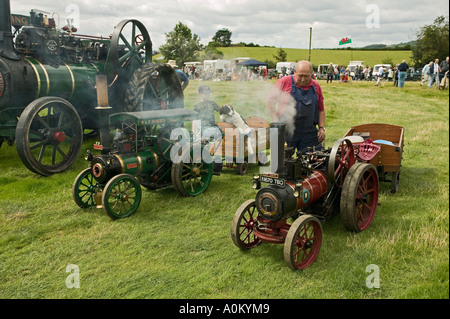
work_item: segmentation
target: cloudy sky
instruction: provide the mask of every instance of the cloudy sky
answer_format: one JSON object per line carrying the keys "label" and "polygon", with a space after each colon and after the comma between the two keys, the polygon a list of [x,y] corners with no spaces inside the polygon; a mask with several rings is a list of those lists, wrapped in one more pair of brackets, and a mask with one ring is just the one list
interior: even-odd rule
{"label": "cloudy sky", "polygon": [[177,23],[181,21],[200,37],[202,44],[207,44],[219,28],[228,28],[232,33],[231,39],[233,43],[245,42],[278,47],[307,49],[309,45],[309,31],[312,26],[312,48],[337,48],[340,37],[351,36],[353,47],[360,47],[372,44],[393,44],[415,40],[415,33],[421,26],[432,23],[437,16],[449,14],[449,4],[447,0],[353,0],[349,1],[335,0],[306,1],[294,0],[38,0],[11,0],[12,13],[28,15],[31,8],[59,14],[61,27],[65,22],[67,17],[74,17],[80,33],[84,34],[108,36],[112,31],[114,26],[124,19],[137,19],[143,22],[150,34],[154,49],[165,43],[165,33],[172,31]]}

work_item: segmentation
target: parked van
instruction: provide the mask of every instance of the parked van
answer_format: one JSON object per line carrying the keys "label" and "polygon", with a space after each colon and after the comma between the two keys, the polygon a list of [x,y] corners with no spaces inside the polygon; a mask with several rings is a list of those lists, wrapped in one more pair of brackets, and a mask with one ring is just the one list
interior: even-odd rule
{"label": "parked van", "polygon": [[[330,65],[331,64],[319,64],[317,71],[317,78],[320,79],[325,79],[327,78],[327,74],[328,68]],[[333,69],[338,66],[336,64],[332,64],[333,68]]]}
{"label": "parked van", "polygon": [[350,61],[348,67],[350,74],[350,76],[354,77],[356,74],[356,67],[358,67],[362,66],[364,69],[364,61]]}
{"label": "parked van", "polygon": [[372,76],[376,79],[378,76],[378,72],[380,67],[383,66],[385,70],[384,70],[385,72],[390,69],[392,68],[391,64],[376,64],[378,65],[374,65]]}
{"label": "parked van", "polygon": [[287,70],[291,68],[294,68],[296,64],[296,62],[278,62],[276,65],[276,70],[279,75],[282,73],[282,68],[285,67],[286,69]]}

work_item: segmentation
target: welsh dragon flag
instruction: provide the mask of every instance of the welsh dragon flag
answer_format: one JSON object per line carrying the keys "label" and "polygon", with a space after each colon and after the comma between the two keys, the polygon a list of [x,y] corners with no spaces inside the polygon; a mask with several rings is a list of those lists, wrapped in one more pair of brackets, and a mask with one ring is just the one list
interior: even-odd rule
{"label": "welsh dragon flag", "polygon": [[352,43],[351,37],[349,36],[345,37],[344,37],[340,39],[339,44],[340,45],[348,44]]}

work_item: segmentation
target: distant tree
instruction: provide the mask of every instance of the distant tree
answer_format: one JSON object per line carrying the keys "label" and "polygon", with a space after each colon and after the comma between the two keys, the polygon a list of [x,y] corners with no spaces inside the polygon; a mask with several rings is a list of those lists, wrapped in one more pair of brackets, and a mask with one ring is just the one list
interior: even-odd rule
{"label": "distant tree", "polygon": [[422,66],[431,61],[433,61],[437,58],[439,58],[441,62],[449,53],[449,16],[438,16],[432,24],[421,27],[416,34],[417,38],[415,45],[412,48],[412,57],[416,66]]}
{"label": "distant tree", "polygon": [[287,60],[286,61],[287,56],[287,52],[281,48],[279,48],[277,52],[277,55],[273,55],[273,56],[277,62],[286,62]]}
{"label": "distant tree", "polygon": [[225,28],[222,28],[217,31],[212,39],[215,42],[219,43],[221,47],[222,46],[225,47],[229,47],[231,44],[231,38],[232,32],[229,30]]}
{"label": "distant tree", "polygon": [[211,60],[222,59],[224,55],[222,51],[218,50],[218,48],[216,47],[220,46],[217,42],[211,41],[213,42],[209,42],[204,51],[204,54],[202,58],[204,60]]}
{"label": "distant tree", "polygon": [[270,69],[274,69],[276,67],[276,63],[274,61],[266,59],[264,62],[267,63],[267,68]]}
{"label": "distant tree", "polygon": [[175,26],[173,31],[166,33],[166,43],[160,47],[160,53],[164,56],[166,60],[176,60],[178,65],[181,66],[188,61],[194,61],[198,59],[198,52],[201,48],[199,35],[193,34],[189,27],[180,22]]}
{"label": "distant tree", "polygon": [[389,64],[393,67],[397,66],[396,65],[392,59],[391,57],[388,57],[381,60],[382,65],[383,64]]}

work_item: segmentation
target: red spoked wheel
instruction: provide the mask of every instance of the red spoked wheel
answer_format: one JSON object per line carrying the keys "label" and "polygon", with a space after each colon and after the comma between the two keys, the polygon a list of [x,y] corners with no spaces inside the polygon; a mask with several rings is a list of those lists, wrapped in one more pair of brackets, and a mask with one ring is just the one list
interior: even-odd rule
{"label": "red spoked wheel", "polygon": [[239,248],[243,250],[247,250],[252,248],[260,244],[261,240],[256,236],[253,230],[257,223],[258,212],[256,208],[255,200],[251,199],[243,203],[237,210],[234,216],[232,223],[231,232],[231,236],[234,244]]}
{"label": "red spoked wheel", "polygon": [[346,175],[349,170],[355,162],[355,153],[353,145],[349,139],[339,139],[333,146],[330,154],[327,171],[327,177],[330,185],[336,182],[340,186],[342,186]]}
{"label": "red spoked wheel", "polygon": [[291,226],[285,240],[284,249],[284,259],[288,266],[294,270],[305,269],[312,265],[316,259],[319,253],[322,241],[322,227],[320,221],[315,217],[311,215],[303,215],[298,218]]}
{"label": "red spoked wheel", "polygon": [[374,217],[378,204],[379,182],[377,170],[373,165],[366,163],[356,163],[349,171],[343,185],[342,189],[340,209],[342,224],[349,230],[357,232],[361,232],[369,227]]}

